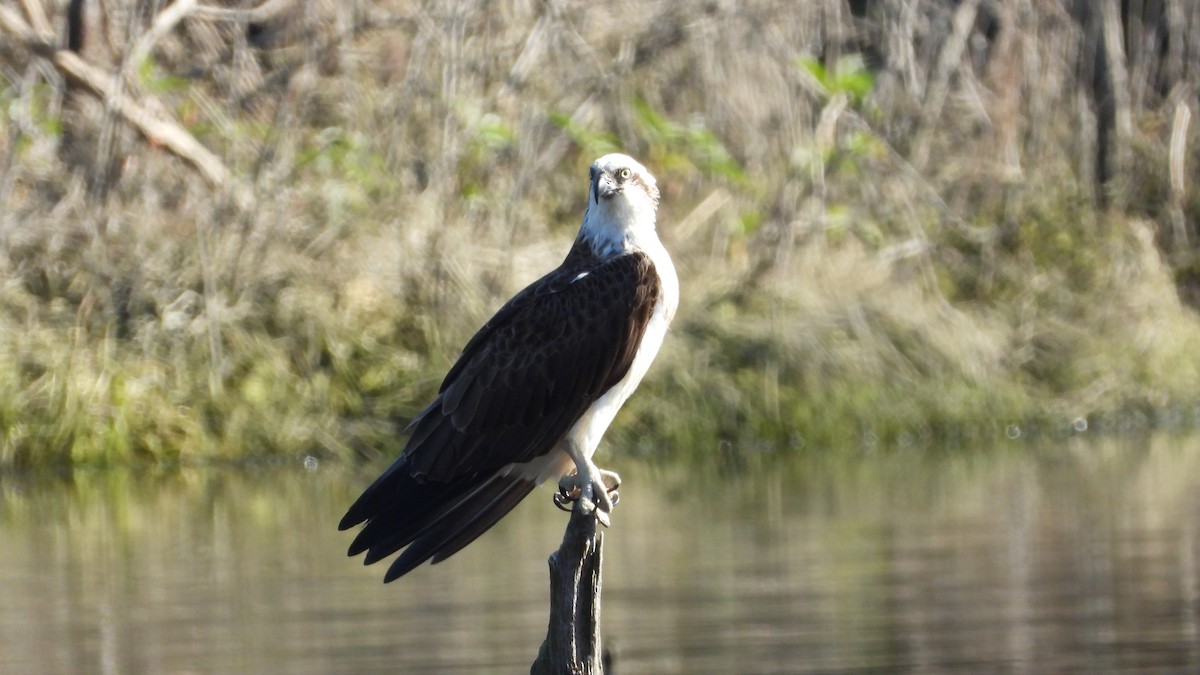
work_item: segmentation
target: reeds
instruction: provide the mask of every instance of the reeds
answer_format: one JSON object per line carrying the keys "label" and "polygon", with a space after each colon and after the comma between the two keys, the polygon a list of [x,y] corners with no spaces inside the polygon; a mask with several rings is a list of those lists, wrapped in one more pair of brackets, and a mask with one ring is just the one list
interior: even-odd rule
{"label": "reeds", "polygon": [[679,267],[685,294],[676,327],[649,379],[614,431],[613,445],[656,454],[798,448],[860,448],[999,434],[1014,424],[1066,430],[1076,418],[1127,419],[1121,411],[1172,411],[1163,418],[1193,421],[1200,393],[1200,332],[1193,299],[1200,200],[1192,183],[1198,141],[1189,114],[1197,106],[1200,11],[1167,1],[1171,61],[1155,65],[1149,48],[1131,39],[1117,115],[1108,120],[1094,86],[1090,15],[1070,3],[880,1],[857,17],[844,2],[604,3],[314,3],[307,18],[254,27],[192,16],[158,45],[127,86],[170,113],[251,187],[252,207],[230,202],[181,162],[142,141],[103,136],[117,147],[119,175],[105,191],[63,155],[63,82],[44,63],[6,46],[0,77],[0,431],[0,464],[200,460],[298,454],[394,455],[403,423],[425,403],[469,334],[510,294],[559,262],[579,224],[588,162],[612,148],[638,156],[657,174],[664,195],[659,228]]}

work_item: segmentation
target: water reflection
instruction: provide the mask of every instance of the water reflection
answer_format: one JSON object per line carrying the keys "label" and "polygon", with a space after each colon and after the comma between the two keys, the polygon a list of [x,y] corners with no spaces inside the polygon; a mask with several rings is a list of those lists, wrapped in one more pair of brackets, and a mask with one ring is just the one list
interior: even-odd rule
{"label": "water reflection", "polygon": [[[1075,440],[1040,448],[1017,442],[990,451],[903,451],[856,458],[807,457],[786,467],[718,473],[618,464],[627,481],[606,548],[604,611],[606,641],[617,650],[620,672],[1200,672],[1200,440],[1158,436],[1149,441]],[[128,472],[78,473],[66,480],[4,477],[0,491],[0,673],[209,673],[526,672],[546,628],[546,555],[557,546],[565,516],[550,506],[549,490],[540,491],[484,538],[445,564],[420,569],[390,587],[380,584],[383,567],[365,568],[343,556],[351,535],[336,532],[336,518],[371,476],[366,472],[294,467],[255,470],[191,469],[162,474]]]}

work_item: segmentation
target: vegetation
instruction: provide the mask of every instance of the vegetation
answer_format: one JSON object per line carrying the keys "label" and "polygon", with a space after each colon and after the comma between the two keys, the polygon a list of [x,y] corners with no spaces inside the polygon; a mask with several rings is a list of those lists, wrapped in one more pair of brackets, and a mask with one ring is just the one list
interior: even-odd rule
{"label": "vegetation", "polygon": [[[310,3],[311,13],[251,21],[215,11],[188,16],[138,63],[81,50],[134,100],[180,125],[218,158],[250,196],[213,181],[73,84],[39,50],[6,35],[0,57],[0,465],[196,461],[310,454],[343,458],[395,454],[403,424],[427,401],[468,335],[510,294],[559,261],[579,225],[588,163],[612,149],[638,156],[660,178],[662,236],[677,261],[684,292],[680,316],[657,365],[608,438],[613,447],[652,455],[745,456],[763,451],[842,450],[1070,429],[1197,423],[1200,392],[1199,195],[1193,180],[1200,142],[1190,119],[1200,88],[1200,44],[1184,40],[1200,22],[1200,9],[1185,8],[1116,28],[1124,43],[1094,39],[1097,22],[1129,17],[1103,3],[785,2],[442,3]],[[155,16],[134,13],[129,29],[140,36]],[[1137,39],[1158,25],[1157,42]]]}

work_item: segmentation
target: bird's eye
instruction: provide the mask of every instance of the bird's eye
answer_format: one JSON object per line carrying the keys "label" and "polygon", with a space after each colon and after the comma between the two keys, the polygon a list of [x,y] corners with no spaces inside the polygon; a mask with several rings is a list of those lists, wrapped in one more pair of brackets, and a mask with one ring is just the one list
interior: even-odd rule
{"label": "bird's eye", "polygon": [[631,175],[631,170],[628,168],[621,168],[617,173],[617,175],[620,180],[624,180],[628,179]]}

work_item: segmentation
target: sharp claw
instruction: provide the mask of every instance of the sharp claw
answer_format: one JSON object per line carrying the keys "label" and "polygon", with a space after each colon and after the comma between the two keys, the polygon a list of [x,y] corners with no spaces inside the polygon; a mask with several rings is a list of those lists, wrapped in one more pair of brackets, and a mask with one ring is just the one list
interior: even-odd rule
{"label": "sharp claw", "polygon": [[558,491],[553,498],[555,504],[559,509],[570,512],[575,507],[585,514],[594,513],[599,523],[606,527],[611,526],[611,512],[620,499],[617,489],[621,483],[620,476],[614,472],[597,470],[598,475],[592,482],[585,484],[581,481],[579,472],[575,472],[562,478],[559,483]]}
{"label": "sharp claw", "polygon": [[557,508],[566,512],[570,512],[573,508],[571,502],[573,501],[567,493],[560,490],[560,492],[554,494],[553,501]]}

